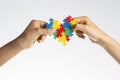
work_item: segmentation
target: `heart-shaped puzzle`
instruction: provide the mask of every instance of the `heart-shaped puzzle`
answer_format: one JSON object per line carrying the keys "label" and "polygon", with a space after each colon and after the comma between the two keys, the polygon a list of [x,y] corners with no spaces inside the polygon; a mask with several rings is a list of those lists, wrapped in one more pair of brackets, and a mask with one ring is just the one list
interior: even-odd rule
{"label": "heart-shaped puzzle", "polygon": [[66,17],[63,21],[63,25],[62,23],[59,23],[59,21],[55,19],[50,18],[49,21],[50,22],[46,24],[46,28],[51,29],[55,30],[54,31],[54,33],[52,35],[54,39],[59,40],[57,41],[63,43],[64,47],[67,43],[68,41],[69,43],[70,37],[74,36],[73,35],[73,29],[72,31],[71,26],[75,26],[77,22],[76,21],[74,18],[73,20],[71,16]]}

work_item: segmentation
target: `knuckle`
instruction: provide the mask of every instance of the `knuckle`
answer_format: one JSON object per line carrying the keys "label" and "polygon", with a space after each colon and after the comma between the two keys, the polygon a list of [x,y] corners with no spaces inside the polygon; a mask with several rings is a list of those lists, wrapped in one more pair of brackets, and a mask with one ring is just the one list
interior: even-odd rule
{"label": "knuckle", "polygon": [[39,28],[40,24],[39,20],[32,20],[30,23],[30,25],[34,28]]}
{"label": "knuckle", "polygon": [[89,17],[87,16],[81,16],[86,19],[87,18]]}
{"label": "knuckle", "polygon": [[34,24],[38,23],[38,20],[32,20],[31,23]]}
{"label": "knuckle", "polygon": [[39,21],[34,19],[30,22],[34,22],[32,23]]}
{"label": "knuckle", "polygon": [[88,16],[82,16],[83,19],[88,19]]}
{"label": "knuckle", "polygon": [[34,23],[38,20],[33,20],[30,22]]}

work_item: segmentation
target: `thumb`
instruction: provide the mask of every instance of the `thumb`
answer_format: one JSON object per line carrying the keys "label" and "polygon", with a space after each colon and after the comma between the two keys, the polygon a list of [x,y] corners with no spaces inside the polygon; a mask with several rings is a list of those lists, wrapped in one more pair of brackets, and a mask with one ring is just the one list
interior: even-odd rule
{"label": "thumb", "polygon": [[53,29],[49,29],[41,28],[39,32],[40,32],[40,35],[45,35],[43,34],[48,35],[54,33],[54,30]]}

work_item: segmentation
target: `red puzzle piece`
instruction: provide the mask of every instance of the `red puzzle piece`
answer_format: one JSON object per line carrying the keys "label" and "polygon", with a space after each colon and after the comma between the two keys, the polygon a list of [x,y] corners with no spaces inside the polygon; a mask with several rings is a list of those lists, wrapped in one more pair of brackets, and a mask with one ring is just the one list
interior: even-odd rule
{"label": "red puzzle piece", "polygon": [[66,16],[66,21],[67,23],[71,22],[72,18],[70,15],[67,17]]}
{"label": "red puzzle piece", "polygon": [[70,40],[69,36],[66,36],[66,40],[69,41]]}

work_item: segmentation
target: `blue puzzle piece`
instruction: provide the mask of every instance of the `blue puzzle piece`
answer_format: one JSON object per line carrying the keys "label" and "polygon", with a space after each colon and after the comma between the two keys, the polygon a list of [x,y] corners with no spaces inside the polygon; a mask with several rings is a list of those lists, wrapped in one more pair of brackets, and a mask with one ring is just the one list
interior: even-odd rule
{"label": "blue puzzle piece", "polygon": [[65,20],[67,19],[64,19],[63,22],[63,26],[64,28],[68,28],[72,25]]}
{"label": "blue puzzle piece", "polygon": [[51,29],[52,28],[52,24],[48,24],[47,22],[46,27],[46,28]]}
{"label": "blue puzzle piece", "polygon": [[51,18],[48,20],[51,22],[53,22],[53,19]]}
{"label": "blue puzzle piece", "polygon": [[51,17],[49,20],[50,22],[46,24],[46,28],[52,29],[53,21],[53,19]]}
{"label": "blue puzzle piece", "polygon": [[72,37],[73,36],[73,32],[70,28],[70,36]]}

